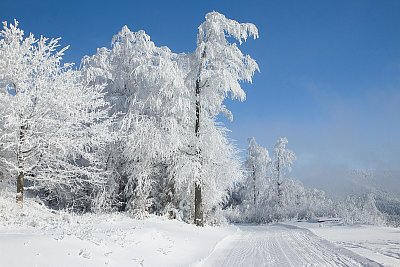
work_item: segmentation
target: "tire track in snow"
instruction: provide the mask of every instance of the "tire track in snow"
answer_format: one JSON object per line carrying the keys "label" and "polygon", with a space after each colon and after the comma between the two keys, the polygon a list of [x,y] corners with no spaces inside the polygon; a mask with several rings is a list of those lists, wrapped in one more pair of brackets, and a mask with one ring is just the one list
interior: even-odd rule
{"label": "tire track in snow", "polygon": [[319,266],[323,267],[332,266],[346,266],[350,267],[369,266],[380,266],[374,262],[365,259],[344,249],[340,248],[325,240],[318,237],[308,230],[279,224],[278,225],[260,226],[240,226],[240,231],[220,242],[209,256],[199,265],[204,267],[223,266],[231,267],[238,266],[269,266],[273,267],[308,266]]}

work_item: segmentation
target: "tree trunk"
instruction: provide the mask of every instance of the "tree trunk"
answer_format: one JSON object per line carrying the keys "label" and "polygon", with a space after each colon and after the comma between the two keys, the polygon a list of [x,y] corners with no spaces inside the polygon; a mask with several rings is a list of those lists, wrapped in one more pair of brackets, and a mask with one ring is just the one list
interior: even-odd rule
{"label": "tree trunk", "polygon": [[22,147],[25,137],[25,131],[27,127],[25,125],[21,125],[19,130],[18,151],[17,157],[19,170],[17,180],[17,187],[16,202],[21,205],[21,208],[23,206],[23,202],[24,184],[24,178],[25,174],[23,170],[23,163],[24,159]]}
{"label": "tree trunk", "polygon": [[176,206],[174,202],[175,198],[175,193],[176,195],[175,188],[175,184],[174,180],[171,180],[167,185],[167,200],[166,198],[167,204],[170,204]]}
{"label": "tree trunk", "polygon": [[278,205],[281,206],[282,204],[282,193],[281,184],[282,184],[281,180],[280,176],[281,178],[280,161],[278,158],[277,172],[278,172],[277,186],[278,200]]}
{"label": "tree trunk", "polygon": [[[199,138],[200,122],[201,103],[200,102],[200,91],[201,73],[203,66],[203,61],[206,56],[206,49],[205,47],[202,53],[199,67],[198,74],[195,85],[195,89],[196,103],[195,101],[196,108],[196,112],[195,133],[196,137]],[[195,182],[195,216],[194,221],[197,226],[204,226],[203,218],[202,203],[202,191],[200,182]],[[196,155],[200,162],[201,153],[200,148],[196,145]]]}
{"label": "tree trunk", "polygon": [[203,216],[202,205],[202,198],[201,187],[199,183],[195,183],[195,224],[198,226],[204,226]]}
{"label": "tree trunk", "polygon": [[17,178],[17,187],[16,202],[22,206],[23,205],[23,201],[24,185],[24,176],[25,176],[23,171],[20,171]]}
{"label": "tree trunk", "polygon": [[256,181],[255,168],[253,164],[253,173],[252,171],[253,179],[253,189],[254,197],[253,195],[254,201],[254,205],[256,205]]}
{"label": "tree trunk", "polygon": [[[194,223],[198,226],[203,226],[203,220],[202,201],[202,191],[201,186],[199,182],[195,182],[195,210]],[[200,114],[201,110],[200,101],[200,79],[196,79],[196,91],[195,89],[196,96],[196,113],[195,134],[198,139],[199,138],[200,120]],[[196,149],[196,155],[198,158],[199,161],[200,159],[200,150],[197,146]]]}
{"label": "tree trunk", "polygon": [[125,195],[126,179],[127,179],[126,176],[122,176],[119,178],[118,185],[118,192],[117,196],[118,204],[118,211],[126,211],[127,203],[128,201]]}
{"label": "tree trunk", "polygon": [[175,210],[172,209],[174,209],[178,207],[178,206],[175,200],[176,199],[175,196],[176,192],[175,191],[175,184],[174,179],[173,177],[166,185],[167,190],[166,193],[166,200],[165,198],[166,203],[166,207],[170,206],[170,210],[168,210],[168,214],[170,219],[175,219],[177,218],[177,214]]}

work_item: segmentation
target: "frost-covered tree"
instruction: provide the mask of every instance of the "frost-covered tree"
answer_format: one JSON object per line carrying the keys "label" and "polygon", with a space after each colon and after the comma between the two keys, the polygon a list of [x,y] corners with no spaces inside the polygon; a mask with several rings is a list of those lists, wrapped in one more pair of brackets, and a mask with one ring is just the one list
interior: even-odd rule
{"label": "frost-covered tree", "polygon": [[198,142],[201,144],[201,162],[196,158],[197,154],[183,153],[179,158],[179,164],[175,165],[174,173],[179,199],[183,200],[190,208],[189,218],[184,219],[193,219],[194,194],[193,177],[200,177],[202,182],[202,195],[203,197],[202,206],[205,218],[209,223],[212,223],[212,219],[216,212],[221,208],[220,205],[224,199],[228,196],[228,189],[232,187],[235,181],[240,181],[244,178],[237,150],[227,137],[227,129],[211,120],[204,120],[202,129],[208,134],[200,135]]}
{"label": "frost-covered tree", "polygon": [[[198,48],[194,54],[175,54],[165,47],[157,47],[144,31],[132,32],[125,26],[113,39],[111,49],[103,48],[98,50],[96,55],[84,58],[82,70],[90,84],[106,84],[106,99],[112,106],[111,113],[118,117],[118,122],[113,129],[120,137],[116,145],[110,146],[107,164],[109,170],[114,173],[115,193],[126,208],[142,215],[151,209],[157,212],[174,208],[186,220],[193,219],[192,211],[193,206],[197,225],[203,225],[203,212],[200,207],[202,203],[206,215],[216,208],[226,194],[226,188],[242,176],[236,150],[226,135],[226,129],[216,123],[216,116],[221,112],[229,113],[222,103],[228,92],[234,98],[244,99],[245,95],[239,84],[240,81],[250,81],[258,65],[248,56],[244,56],[235,43],[229,43],[226,35],[234,37],[240,43],[249,36],[257,37],[257,30],[253,24],[241,24],[227,19],[222,15],[215,12],[206,15],[206,22],[199,27]],[[208,197],[202,202],[201,194]],[[194,194],[197,201],[191,201]]]}
{"label": "frost-covered tree", "polygon": [[286,137],[278,139],[275,145],[271,167],[271,172],[274,179],[276,181],[278,197],[279,202],[283,201],[282,200],[282,188],[281,186],[286,174],[291,171],[292,164],[296,158],[294,152],[286,148],[288,141]]}
{"label": "frost-covered tree", "polygon": [[128,209],[139,215],[145,214],[151,205],[158,208],[164,204],[156,203],[159,195],[152,192],[159,184],[167,184],[165,191],[173,190],[174,186],[173,178],[170,174],[169,168],[173,168],[177,153],[185,146],[187,134],[185,128],[189,121],[187,114],[190,107],[189,93],[184,83],[184,76],[175,59],[178,56],[165,47],[157,47],[144,31],[132,32],[125,25],[120,32],[112,38],[111,49],[100,48],[95,56],[83,58],[83,71],[90,82],[96,84],[106,84],[106,99],[112,106],[111,113],[119,117],[113,130],[119,133],[119,138],[117,144],[109,148],[110,160],[108,166],[114,173],[114,179],[117,187],[116,192],[122,204],[120,209]]}
{"label": "frost-covered tree", "polygon": [[269,178],[267,175],[268,168],[271,161],[267,149],[258,145],[254,137],[248,139],[249,144],[247,154],[248,154],[247,158],[245,162],[245,166],[247,171],[248,179],[246,183],[248,190],[252,192],[252,196],[253,204],[255,205],[258,203],[257,198],[261,191],[263,194],[269,184]]}
{"label": "frost-covered tree", "polygon": [[376,206],[375,194],[371,193],[367,193],[360,196],[353,195],[347,196],[345,200],[338,203],[336,207],[336,214],[343,219],[343,222],[347,224],[371,224],[380,225],[384,224],[385,220],[384,215],[380,212]]}
{"label": "frost-covered tree", "polygon": [[[258,31],[255,25],[250,23],[241,23],[227,18],[223,15],[217,12],[211,12],[206,15],[205,20],[199,27],[197,39],[197,47],[195,52],[191,57],[190,70],[187,80],[189,88],[193,88],[195,99],[195,113],[194,134],[197,140],[194,146],[196,153],[196,160],[201,170],[202,155],[205,151],[202,151],[200,142],[202,134],[207,134],[202,127],[203,121],[216,116],[222,112],[232,119],[232,115],[222,103],[228,94],[234,99],[244,100],[246,95],[240,84],[241,81],[251,82],[254,74],[258,69],[256,62],[249,56],[243,54],[235,42],[230,42],[230,40],[236,40],[240,44],[249,37],[258,38]],[[204,182],[199,172],[193,178],[195,201],[195,209],[194,220],[196,225],[203,226],[202,193],[202,188]]]}
{"label": "frost-covered tree", "polygon": [[89,86],[83,83],[79,72],[72,70],[70,65],[60,63],[66,48],[58,50],[58,39],[50,39],[43,37],[37,39],[31,34],[25,37],[16,20],[14,24],[3,23],[3,28],[0,32],[0,86],[0,123],[1,127],[0,140],[0,165],[8,176],[16,176],[17,192],[17,202],[22,204],[23,200],[24,186],[27,181],[37,188],[44,188],[52,194],[60,188],[64,191],[75,192],[102,184],[104,175],[100,166],[97,152],[103,148],[104,142],[107,138],[107,109],[99,86]]}
{"label": "frost-covered tree", "polygon": [[[247,182],[242,186],[236,187],[240,190],[245,190],[236,194],[243,196],[240,204],[235,211],[228,212],[228,216],[235,221],[256,222],[271,222],[294,218],[303,218],[315,213],[320,214],[326,211],[324,204],[325,198],[323,192],[316,190],[311,190],[304,187],[300,182],[286,178],[286,175],[292,165],[295,158],[294,153],[286,148],[287,138],[279,138],[274,149],[273,159],[271,160],[266,149],[258,145],[253,137],[249,141],[248,156],[245,162],[247,174]],[[239,210],[241,215],[236,212]]]}

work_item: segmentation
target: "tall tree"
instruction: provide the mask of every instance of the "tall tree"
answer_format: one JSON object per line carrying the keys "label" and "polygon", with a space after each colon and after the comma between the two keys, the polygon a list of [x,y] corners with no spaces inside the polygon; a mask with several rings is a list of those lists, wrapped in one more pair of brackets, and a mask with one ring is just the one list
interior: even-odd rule
{"label": "tall tree", "polygon": [[127,209],[140,216],[146,213],[150,206],[161,206],[156,203],[155,197],[151,200],[153,189],[160,184],[169,184],[173,188],[173,178],[170,169],[174,164],[177,152],[184,146],[186,135],[184,128],[189,120],[187,115],[190,107],[189,92],[184,83],[184,76],[176,61],[177,55],[173,53],[166,47],[157,47],[144,31],[131,32],[126,25],[113,37],[111,49],[100,48],[95,56],[83,58],[83,71],[88,80],[94,83],[106,84],[106,99],[112,106],[111,114],[117,115],[118,119],[113,130],[119,134],[118,143],[109,150],[111,160],[109,166],[115,174],[114,178],[118,187],[117,192],[122,202],[121,209]]}
{"label": "tall tree", "polygon": [[17,193],[17,202],[22,204],[25,180],[28,179],[34,186],[43,187],[50,191],[54,191],[62,186],[64,190],[76,191],[85,190],[86,185],[101,185],[103,174],[95,153],[103,148],[104,141],[107,131],[108,120],[107,107],[104,101],[101,87],[88,86],[83,83],[79,72],[72,70],[69,64],[62,65],[61,61],[65,48],[57,51],[59,39],[50,39],[43,37],[37,39],[31,34],[25,37],[16,20],[14,24],[3,23],[3,28],[0,32],[0,58],[5,59],[0,61],[0,117],[2,128],[0,136],[1,165],[8,170],[8,175],[16,175]]}
{"label": "tall tree", "polygon": [[271,161],[267,149],[258,145],[254,137],[248,139],[249,144],[248,151],[248,156],[246,160],[245,165],[248,175],[247,187],[251,187],[253,202],[254,205],[258,204],[257,197],[260,191],[264,192],[266,188],[268,180],[267,173],[269,165]]}
{"label": "tall tree", "polygon": [[272,165],[272,173],[277,185],[278,201],[281,202],[282,200],[282,187],[281,187],[284,177],[291,168],[293,163],[296,158],[294,152],[286,148],[288,141],[286,137],[278,139],[275,145],[274,150]]}
{"label": "tall tree", "polygon": [[[228,19],[223,15],[217,12],[206,13],[205,21],[199,26],[199,30],[197,38],[197,47],[192,59],[192,70],[188,76],[189,86],[194,89],[195,99],[195,115],[194,134],[197,140],[195,147],[197,161],[201,165],[203,152],[201,149],[199,141],[202,133],[202,120],[208,118],[212,118],[223,112],[231,118],[232,114],[226,108],[222,103],[228,94],[234,99],[244,100],[246,95],[240,84],[241,81],[251,82],[255,71],[258,70],[258,66],[254,60],[249,56],[242,53],[235,42],[230,42],[233,38],[240,44],[251,36],[258,38],[258,31],[255,25],[248,23],[239,23],[233,20]],[[201,175],[197,175],[194,180],[195,208],[194,221],[196,225],[201,226],[204,224],[203,219],[202,200],[202,189],[203,183]]]}

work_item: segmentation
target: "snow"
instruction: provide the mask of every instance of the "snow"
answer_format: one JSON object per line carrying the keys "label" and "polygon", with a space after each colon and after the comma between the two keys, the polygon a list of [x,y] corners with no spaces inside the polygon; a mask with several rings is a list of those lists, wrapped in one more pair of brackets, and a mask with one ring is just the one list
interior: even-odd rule
{"label": "snow", "polygon": [[197,227],[183,222],[158,216],[151,216],[143,220],[134,219],[127,213],[95,214],[75,215],[62,211],[52,211],[31,199],[26,199],[23,210],[10,198],[0,198],[0,266],[14,267],[29,266],[77,266],[189,266],[196,267],[219,266],[379,266],[400,266],[400,229],[388,227],[359,225],[355,226],[344,226],[334,220],[325,217],[326,222],[287,222],[279,224],[261,225],[241,225]]}
{"label": "snow", "polygon": [[217,243],[222,239],[236,231],[235,226],[210,227],[212,226],[199,227],[179,221],[157,216],[151,216],[143,220],[135,219],[128,213],[94,214],[74,215],[64,211],[54,211],[50,210],[33,199],[26,198],[22,209],[9,194],[4,197],[0,194],[0,266],[15,267],[29,266],[48,267],[113,266],[189,266],[195,264],[209,255]]}
{"label": "snow", "polygon": [[400,229],[396,228],[380,226],[364,225],[347,225],[347,226],[332,222],[320,223],[297,222],[291,224],[296,226],[309,229],[315,234],[339,246],[347,249],[355,253],[372,260],[384,266],[400,266]]}
{"label": "snow", "polygon": [[13,267],[28,266],[147,266],[194,266],[198,267],[215,266],[381,266],[400,266],[400,229],[387,227],[369,226],[342,226],[333,221],[323,223],[293,222],[283,224],[261,225],[237,225],[213,227],[199,227],[163,217],[153,216],[143,220],[134,219],[125,213],[76,215],[60,212],[52,212],[34,202],[27,202],[23,211],[18,216],[11,208],[12,217],[4,217],[4,212],[11,210],[3,210],[0,219],[0,265]]}
{"label": "snow", "polygon": [[200,228],[174,220],[170,220],[160,217],[153,217],[143,220],[137,220],[122,214],[115,214],[111,215],[102,215],[95,218],[78,217],[78,221],[64,224],[65,229],[40,229],[29,227],[0,227],[0,265],[12,267],[27,266],[38,266],[42,267],[51,266],[131,266],[189,266],[206,257],[211,251],[218,241],[233,231],[233,227],[214,228],[210,227]]}
{"label": "snow", "polygon": [[275,225],[259,226],[239,226],[240,231],[230,236],[219,242],[215,249],[208,258],[202,262],[197,266],[284,266],[380,266],[369,260],[348,251],[340,248],[325,240],[318,237],[306,229],[291,226],[282,224]]}

